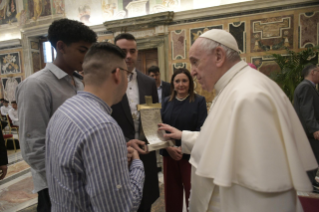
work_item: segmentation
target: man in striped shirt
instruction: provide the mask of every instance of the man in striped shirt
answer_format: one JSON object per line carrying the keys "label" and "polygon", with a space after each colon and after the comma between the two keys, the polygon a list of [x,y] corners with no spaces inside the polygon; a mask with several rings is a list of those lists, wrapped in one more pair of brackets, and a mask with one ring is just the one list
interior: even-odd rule
{"label": "man in striped shirt", "polygon": [[49,191],[52,204],[52,211],[88,211],[117,212],[136,211],[141,201],[144,181],[144,168],[137,152],[132,147],[126,147],[126,142],[122,130],[111,116],[111,105],[118,103],[126,92],[128,72],[124,58],[125,54],[115,45],[107,43],[97,43],[92,46],[86,55],[83,64],[85,89],[65,102],[55,113],[49,123],[46,136],[46,166]]}

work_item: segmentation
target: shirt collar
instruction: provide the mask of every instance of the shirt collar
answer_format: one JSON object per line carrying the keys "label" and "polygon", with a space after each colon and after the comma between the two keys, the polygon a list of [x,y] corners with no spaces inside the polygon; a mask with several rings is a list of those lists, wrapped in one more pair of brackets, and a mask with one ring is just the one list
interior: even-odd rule
{"label": "shirt collar", "polygon": [[107,113],[110,115],[112,112],[112,110],[110,106],[101,99],[95,95],[91,93],[83,91],[78,91],[77,95],[78,95],[82,97],[90,99],[98,103],[101,108],[102,109]]}
{"label": "shirt collar", "polygon": [[47,68],[59,79],[61,79],[69,75],[61,69],[59,67],[52,63],[47,63],[46,65],[46,69]]}
{"label": "shirt collar", "polygon": [[317,85],[313,82],[309,80],[308,80],[315,88],[316,86]]}
{"label": "shirt collar", "polygon": [[246,66],[248,66],[246,62],[242,61],[239,62],[233,66],[219,79],[215,85],[215,89],[217,93],[223,89],[236,74]]}
{"label": "shirt collar", "polygon": [[162,87],[162,83],[163,85],[162,81],[163,83],[162,79],[160,85],[158,88],[159,89],[163,88]]}

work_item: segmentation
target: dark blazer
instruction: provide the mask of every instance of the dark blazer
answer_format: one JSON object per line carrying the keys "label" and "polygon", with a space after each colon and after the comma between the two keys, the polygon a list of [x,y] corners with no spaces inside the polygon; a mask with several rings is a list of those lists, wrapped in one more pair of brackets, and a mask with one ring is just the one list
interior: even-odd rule
{"label": "dark blazer", "polygon": [[319,142],[314,139],[313,133],[319,130],[319,94],[315,87],[311,82],[307,80],[303,80],[296,88],[294,94],[294,107],[299,118],[306,133],[318,163],[319,163]]}
{"label": "dark blazer", "polygon": [[[162,104],[162,108],[161,112],[162,118],[163,123],[168,124],[182,131],[184,130],[193,131],[199,131],[205,121],[207,114],[207,110],[206,101],[204,97],[196,94],[194,101],[190,102],[188,97],[183,101],[179,101],[174,98],[172,101],[168,101],[170,97],[166,97]],[[169,156],[168,152],[164,148],[159,152],[164,156]],[[183,159],[189,160],[190,156],[189,154],[183,154]],[[181,140],[175,140],[177,146],[181,146]]]}
{"label": "dark blazer", "polygon": [[[141,160],[143,161],[145,172],[145,180],[143,192],[143,198],[140,207],[141,210],[150,208],[152,203],[159,197],[159,187],[157,170],[156,155],[154,151],[146,155],[140,155]],[[135,132],[133,120],[131,113],[127,96],[125,94],[121,102],[117,104],[112,106],[112,116],[117,122],[122,129],[125,137],[128,140],[134,139],[135,135]],[[156,84],[154,79],[145,75],[139,71],[135,71],[137,72],[137,78],[139,94],[139,103],[141,104],[145,103],[145,95],[151,95],[154,103],[158,103],[158,97]]]}
{"label": "dark blazer", "polygon": [[9,164],[8,163],[7,152],[7,150],[5,146],[5,142],[4,140],[2,131],[0,129],[0,166],[5,165]]}
{"label": "dark blazer", "polygon": [[171,87],[170,83],[163,81],[162,82],[162,101],[160,102],[164,102],[165,97],[166,97],[170,96],[171,92]]}

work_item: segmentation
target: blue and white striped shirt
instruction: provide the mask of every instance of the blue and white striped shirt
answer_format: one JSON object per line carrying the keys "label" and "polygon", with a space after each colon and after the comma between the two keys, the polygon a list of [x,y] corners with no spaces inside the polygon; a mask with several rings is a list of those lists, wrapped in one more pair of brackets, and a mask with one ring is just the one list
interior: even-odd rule
{"label": "blue and white striped shirt", "polygon": [[49,123],[46,134],[46,169],[49,192],[52,204],[52,211],[86,211],[117,212],[136,211],[141,201],[144,181],[144,168],[141,160],[137,159],[133,160],[128,170],[127,151],[125,139],[122,131],[115,120],[110,115],[111,109],[103,100],[90,93],[80,91],[77,95],[67,100],[54,114]]}

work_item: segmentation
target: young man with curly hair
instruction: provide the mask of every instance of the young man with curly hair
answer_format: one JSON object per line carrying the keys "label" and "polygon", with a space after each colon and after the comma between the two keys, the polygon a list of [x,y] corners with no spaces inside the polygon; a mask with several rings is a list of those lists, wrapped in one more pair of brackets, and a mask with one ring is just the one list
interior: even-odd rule
{"label": "young man with curly hair", "polygon": [[60,19],[51,24],[48,31],[48,38],[51,44],[57,50],[57,56],[53,63],[48,63],[45,68],[29,77],[19,84],[16,91],[16,99],[19,106],[18,110],[19,118],[19,128],[21,151],[24,160],[30,165],[34,184],[34,189],[38,194],[38,206],[37,211],[45,211],[47,212],[51,210],[51,204],[47,184],[45,162],[45,143],[46,129],[50,119],[59,106],[67,99],[77,94],[77,90],[83,90],[83,85],[82,81],[73,76],[74,71],[78,71],[82,70],[82,64],[86,53],[92,44],[97,41],[97,34],[80,22],[67,19]]}

